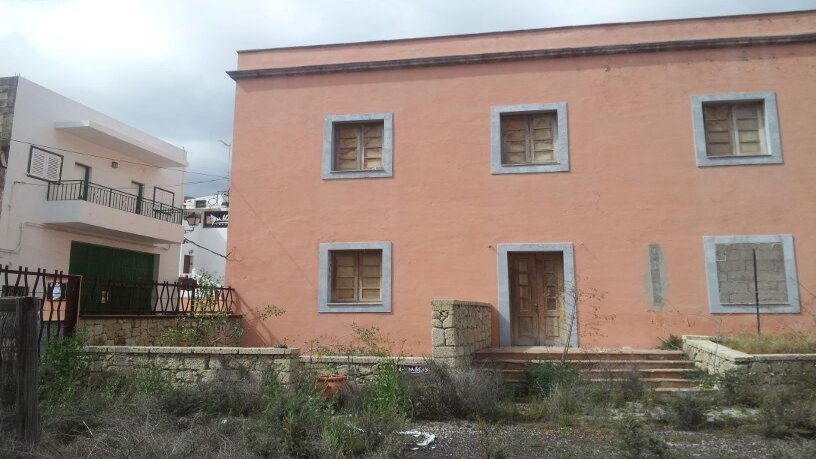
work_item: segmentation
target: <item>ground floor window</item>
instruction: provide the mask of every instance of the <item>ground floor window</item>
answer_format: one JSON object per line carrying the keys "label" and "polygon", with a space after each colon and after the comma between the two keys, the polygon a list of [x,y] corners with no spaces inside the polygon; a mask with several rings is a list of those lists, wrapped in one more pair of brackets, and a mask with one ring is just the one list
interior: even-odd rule
{"label": "ground floor window", "polygon": [[359,242],[357,243],[320,243],[318,308],[319,312],[391,312],[391,242]]}

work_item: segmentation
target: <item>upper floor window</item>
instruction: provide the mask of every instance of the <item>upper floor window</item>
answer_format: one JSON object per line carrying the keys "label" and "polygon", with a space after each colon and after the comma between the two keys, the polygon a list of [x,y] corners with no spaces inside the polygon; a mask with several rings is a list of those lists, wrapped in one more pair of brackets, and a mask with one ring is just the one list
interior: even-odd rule
{"label": "upper floor window", "polygon": [[33,145],[30,150],[30,155],[28,167],[28,175],[37,178],[48,181],[55,182],[60,181],[62,172],[63,160],[63,156],[40,148]]}
{"label": "upper floor window", "polygon": [[692,97],[692,110],[696,153],[698,166],[736,165],[747,164],[773,164],[782,162],[777,111],[774,93],[734,93]]}
{"label": "upper floor window", "polygon": [[516,173],[554,172],[569,171],[569,162],[566,103],[519,105],[493,107],[491,113],[491,172],[495,174]]}
{"label": "upper floor window", "polygon": [[373,114],[327,115],[324,120],[323,166],[322,177],[326,179],[360,178],[373,177],[392,177],[393,128],[392,113],[375,113]]}

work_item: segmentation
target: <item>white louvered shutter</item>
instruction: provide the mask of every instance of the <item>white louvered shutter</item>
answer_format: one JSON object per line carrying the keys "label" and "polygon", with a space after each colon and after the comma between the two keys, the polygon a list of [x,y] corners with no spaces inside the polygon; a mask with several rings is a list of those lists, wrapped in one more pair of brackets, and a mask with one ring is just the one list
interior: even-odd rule
{"label": "white louvered shutter", "polygon": [[50,181],[59,181],[61,177],[62,158],[56,155],[52,154],[46,154],[46,163],[45,178]]}
{"label": "white louvered shutter", "polygon": [[45,178],[46,174],[45,172],[47,159],[46,158],[46,152],[38,149],[32,149],[31,152],[29,168],[29,174],[41,178]]}

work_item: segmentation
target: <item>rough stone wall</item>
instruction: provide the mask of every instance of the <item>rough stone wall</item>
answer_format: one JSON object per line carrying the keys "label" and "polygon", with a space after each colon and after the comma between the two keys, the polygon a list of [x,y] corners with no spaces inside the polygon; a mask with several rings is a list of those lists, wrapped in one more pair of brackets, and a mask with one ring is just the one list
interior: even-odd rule
{"label": "rough stone wall", "polygon": [[90,383],[102,381],[108,375],[118,373],[123,375],[142,368],[155,368],[165,374],[176,384],[185,384],[217,380],[229,382],[247,380],[258,382],[270,371],[275,372],[280,382],[285,385],[292,383],[294,374],[299,368],[299,350],[295,348],[249,348],[227,347],[203,347],[195,348],[173,347],[96,346],[86,346],[86,350],[90,360]]}
{"label": "rough stone wall", "polygon": [[491,346],[492,335],[491,322],[492,305],[484,303],[454,300],[432,300],[432,341],[433,357],[435,361],[457,367],[470,365],[474,352]]}
{"label": "rough stone wall", "polygon": [[683,351],[694,361],[700,369],[710,374],[720,375],[730,372],[735,371],[756,377],[758,382],[769,385],[786,384],[791,382],[804,373],[816,373],[816,354],[775,354],[753,355],[734,350],[716,342],[716,338],[703,336],[683,336]]}
{"label": "rough stone wall", "polygon": [[0,167],[0,212],[2,212],[3,191],[6,177],[6,166],[11,142],[7,139],[11,137],[15,101],[16,99],[17,77],[10,77],[8,78],[0,78],[0,155],[4,158],[3,163]]}
{"label": "rough stone wall", "polygon": [[[125,316],[109,317],[80,317],[79,326],[84,329],[88,336],[90,344],[96,346],[155,346],[160,345],[159,339],[166,330],[179,326],[175,316]],[[240,325],[241,316],[230,316],[228,326]],[[224,343],[230,346],[235,346],[239,345],[237,337],[232,342]]]}
{"label": "rough stone wall", "polygon": [[788,302],[788,297],[783,250],[781,244],[771,243],[735,243],[733,244],[717,244],[716,249],[717,269],[720,299],[721,304],[752,304],[756,301],[754,283],[753,249],[757,251],[757,275],[760,304],[783,304]]}
{"label": "rough stone wall", "polygon": [[[335,374],[344,375],[358,383],[363,384],[377,374],[379,367],[383,362],[394,359],[389,357],[359,356],[304,356],[300,359],[302,367],[305,371],[320,374]],[[425,359],[418,357],[398,357],[397,362],[399,370],[411,373],[421,373],[425,365]]]}

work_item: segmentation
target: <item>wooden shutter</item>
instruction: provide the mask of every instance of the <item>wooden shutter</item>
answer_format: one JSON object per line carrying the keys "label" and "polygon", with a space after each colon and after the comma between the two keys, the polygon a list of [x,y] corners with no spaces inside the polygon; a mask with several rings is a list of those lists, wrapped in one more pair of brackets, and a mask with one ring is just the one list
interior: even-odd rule
{"label": "wooden shutter", "polygon": [[30,152],[30,160],[28,173],[33,176],[50,181],[59,181],[61,177],[63,159],[62,156],[54,154],[48,151],[33,147]]}
{"label": "wooden shutter", "polygon": [[362,126],[363,138],[362,143],[363,160],[362,169],[367,170],[379,170],[383,168],[382,158],[383,142],[383,123],[373,123],[371,124],[366,124]]}
{"label": "wooden shutter", "polygon": [[707,153],[708,157],[767,154],[764,136],[764,110],[762,102],[749,102],[747,103],[724,103],[704,104],[703,108]]}
{"label": "wooden shutter", "polygon": [[370,170],[383,170],[383,122],[375,122],[373,123],[338,124],[334,128],[334,170],[339,171]]}
{"label": "wooden shutter", "polygon": [[374,302],[381,300],[381,278],[382,250],[360,250],[358,251],[333,251],[331,255],[332,259],[332,288],[331,301],[339,303]]}
{"label": "wooden shutter", "polygon": [[360,158],[359,152],[360,140],[362,136],[360,124],[339,124],[335,126],[334,136],[335,134],[335,149],[334,168],[339,171],[360,170],[359,160]]}
{"label": "wooden shutter", "polygon": [[534,114],[501,116],[502,159],[502,163],[508,165],[541,164],[550,164],[556,162],[554,146],[556,134],[556,119],[554,113],[538,113]]}
{"label": "wooden shutter", "polygon": [[41,178],[45,178],[46,174],[46,165],[47,163],[46,152],[38,149],[31,149],[30,155],[29,174]]}

